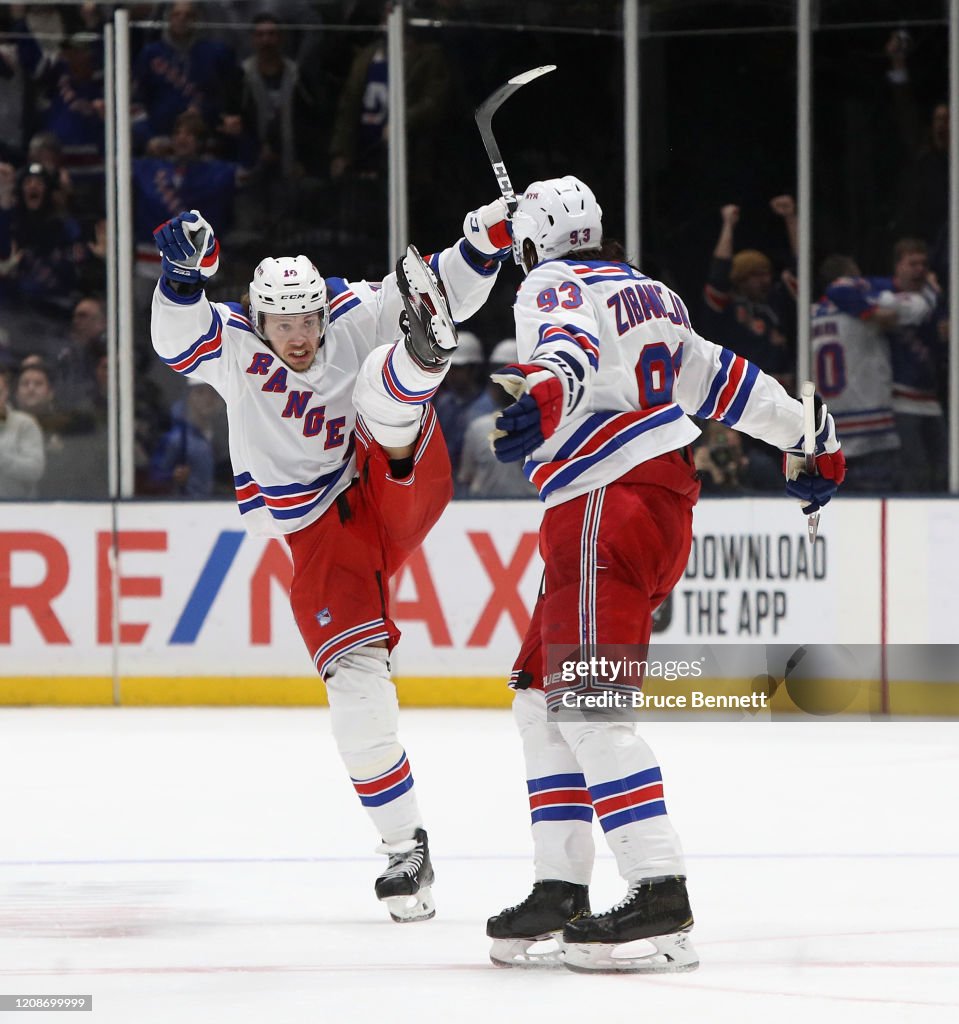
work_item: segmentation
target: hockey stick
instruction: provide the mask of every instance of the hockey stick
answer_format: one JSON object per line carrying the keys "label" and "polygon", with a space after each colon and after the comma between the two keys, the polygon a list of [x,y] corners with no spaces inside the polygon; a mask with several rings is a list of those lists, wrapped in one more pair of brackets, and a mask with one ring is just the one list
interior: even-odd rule
{"label": "hockey stick", "polygon": [[[803,409],[803,423],[804,427],[803,442],[803,449],[805,464],[805,472],[810,475],[816,475],[815,451],[816,443],[815,408],[815,386],[813,382],[806,380],[801,387],[801,397]],[[814,543],[817,537],[820,515],[818,511],[807,516],[807,529],[810,542]]]}
{"label": "hockey stick", "polygon": [[517,209],[517,200],[492,130],[492,117],[505,100],[521,87],[539,77],[556,69],[556,65],[544,65],[521,73],[511,78],[491,94],[475,111],[475,119],[501,193],[506,201],[510,216]]}

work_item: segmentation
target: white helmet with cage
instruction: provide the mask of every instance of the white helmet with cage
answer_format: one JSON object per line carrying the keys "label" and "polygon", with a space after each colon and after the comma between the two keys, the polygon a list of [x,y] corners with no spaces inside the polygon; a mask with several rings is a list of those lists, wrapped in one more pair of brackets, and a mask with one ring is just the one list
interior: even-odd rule
{"label": "white helmet with cage", "polygon": [[322,337],[329,319],[329,302],[325,281],[308,257],[300,255],[296,257],[265,258],[257,267],[249,286],[250,317],[256,332],[261,338],[265,338],[263,313],[294,315],[316,312],[320,314],[320,336]]}
{"label": "white helmet with cage", "polygon": [[[591,189],[576,177],[569,175],[563,177],[532,182],[525,190],[512,217],[513,250],[515,260],[527,272],[539,262],[579,251],[597,248],[602,244],[602,211]],[[530,249],[535,249],[535,259]]]}

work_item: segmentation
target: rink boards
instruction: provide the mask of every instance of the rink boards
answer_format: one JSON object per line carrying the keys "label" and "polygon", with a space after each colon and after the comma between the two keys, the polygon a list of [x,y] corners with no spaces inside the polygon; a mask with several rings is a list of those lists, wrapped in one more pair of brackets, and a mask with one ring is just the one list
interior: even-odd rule
{"label": "rink boards", "polygon": [[[0,505],[0,704],[322,704],[326,698],[286,604],[292,566],[286,542],[247,537],[235,507],[229,503]],[[826,508],[816,546],[809,545],[804,518],[793,502],[783,499],[703,500],[695,511],[695,540],[687,570],[660,616],[654,640],[674,648],[715,652],[709,675],[732,681],[753,670],[741,666],[765,645],[868,645],[876,660],[848,711],[914,714],[959,714],[959,668],[944,650],[959,634],[959,502],[952,500],[861,500],[844,498]],[[404,635],[393,662],[402,700],[420,706],[507,706],[511,697],[505,683],[539,587],[542,570],[536,539],[542,508],[538,502],[454,502],[423,546],[394,580],[393,615]],[[329,629],[337,628],[335,595],[331,595]]]}

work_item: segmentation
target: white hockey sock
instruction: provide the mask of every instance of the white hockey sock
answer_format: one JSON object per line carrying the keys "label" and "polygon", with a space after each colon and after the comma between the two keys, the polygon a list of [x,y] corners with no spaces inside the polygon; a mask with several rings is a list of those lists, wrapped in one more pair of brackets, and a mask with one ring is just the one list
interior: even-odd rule
{"label": "white hockey sock", "polygon": [[431,399],[444,378],[449,364],[439,372],[427,373],[410,358],[402,341],[396,344],[378,347],[365,360],[358,376],[353,396],[353,402],[375,440],[385,447],[402,447],[413,444],[418,435],[425,403]]}
{"label": "white hockey sock", "polygon": [[685,875],[685,868],[681,842],[666,813],[660,768],[651,749],[637,733],[632,723],[616,722],[595,723],[560,723],[559,728],[571,746],[586,778],[595,811],[622,877],[628,881],[674,874]]}
{"label": "white hockey sock", "polygon": [[357,794],[382,839],[389,844],[409,839],[422,824],[409,763],[404,749],[397,739],[398,705],[395,688],[390,678],[388,654],[384,648],[365,647],[345,654],[334,662],[327,674],[326,681],[334,738]]}
{"label": "white hockey sock", "polygon": [[513,712],[523,743],[534,846],[535,880],[557,879],[577,884],[589,885],[594,859],[590,797],[582,771],[556,724],[547,721],[544,693],[538,690],[517,691],[513,704]]}

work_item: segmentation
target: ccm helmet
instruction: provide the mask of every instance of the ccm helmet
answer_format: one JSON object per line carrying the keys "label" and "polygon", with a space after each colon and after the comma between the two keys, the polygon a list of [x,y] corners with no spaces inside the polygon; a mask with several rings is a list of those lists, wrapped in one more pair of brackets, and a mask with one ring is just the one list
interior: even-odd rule
{"label": "ccm helmet", "polygon": [[598,248],[602,241],[602,211],[591,189],[574,176],[568,175],[563,177],[532,182],[524,192],[512,217],[513,249],[515,260],[527,273],[539,262],[579,251]]}
{"label": "ccm helmet", "polygon": [[295,315],[315,312],[320,314],[320,337],[324,333],[329,317],[329,303],[325,281],[311,261],[304,254],[296,257],[265,258],[257,267],[248,288],[251,321],[258,336],[265,339],[263,313]]}

